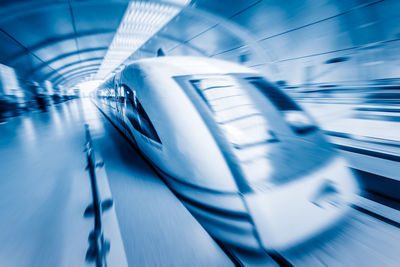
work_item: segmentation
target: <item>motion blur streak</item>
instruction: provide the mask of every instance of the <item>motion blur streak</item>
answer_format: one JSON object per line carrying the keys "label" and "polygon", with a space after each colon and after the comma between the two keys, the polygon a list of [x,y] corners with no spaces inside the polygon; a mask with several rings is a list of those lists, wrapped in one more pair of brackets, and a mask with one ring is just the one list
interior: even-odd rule
{"label": "motion blur streak", "polygon": [[[95,253],[111,266],[398,266],[400,259],[400,17],[400,0],[309,0],[305,1],[255,0],[62,0],[10,1],[2,0],[0,6],[0,266],[96,266]],[[93,139],[94,171],[100,200],[113,199],[105,204],[100,201],[102,226],[96,234],[102,247],[94,252],[92,190],[86,159],[85,123]]]}

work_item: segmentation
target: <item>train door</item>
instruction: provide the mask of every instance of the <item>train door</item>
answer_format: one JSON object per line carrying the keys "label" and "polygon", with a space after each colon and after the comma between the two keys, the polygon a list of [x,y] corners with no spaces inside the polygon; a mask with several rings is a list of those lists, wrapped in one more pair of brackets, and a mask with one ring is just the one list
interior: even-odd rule
{"label": "train door", "polygon": [[126,128],[124,120],[124,108],[125,96],[123,88],[119,85],[117,85],[117,93],[116,104],[117,108],[116,109],[117,113],[117,117],[121,130],[126,133],[125,127]]}
{"label": "train door", "polygon": [[114,84],[115,78],[115,76],[109,84],[107,84],[107,97],[106,97],[108,109],[109,109],[109,113],[112,115],[113,119],[114,119],[116,112],[116,94]]}
{"label": "train door", "polygon": [[136,131],[140,131],[140,119],[137,112],[136,94],[137,93],[126,86],[122,86],[123,91],[125,96],[124,101],[124,113],[125,125],[127,133],[127,135],[131,138],[133,142],[137,142],[136,141],[134,137],[134,133]]}
{"label": "train door", "polygon": [[115,106],[116,114],[115,114],[118,119],[120,119],[121,102],[120,99],[121,96],[120,91],[120,73],[117,73],[114,77],[114,82],[115,100]]}
{"label": "train door", "polygon": [[124,99],[125,97],[123,89],[121,85],[121,73],[117,73],[115,76],[114,86],[115,92],[115,115],[120,129],[124,132],[125,132],[124,113]]}
{"label": "train door", "polygon": [[124,91],[122,87],[118,85],[117,88],[116,92],[117,94],[116,103],[116,107],[118,118],[122,120],[123,118],[124,107],[125,97]]}

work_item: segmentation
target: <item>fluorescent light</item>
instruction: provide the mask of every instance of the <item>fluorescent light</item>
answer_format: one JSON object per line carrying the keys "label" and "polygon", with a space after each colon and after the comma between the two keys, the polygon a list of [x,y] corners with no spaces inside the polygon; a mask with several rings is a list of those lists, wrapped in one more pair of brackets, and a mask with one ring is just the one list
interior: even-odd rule
{"label": "fluorescent light", "polygon": [[111,44],[109,47],[104,59],[96,76],[96,79],[103,79],[111,73],[115,69],[121,65],[126,59],[146,42],[180,12],[189,1],[183,0],[180,5],[167,3],[140,1],[136,1],[130,2]]}

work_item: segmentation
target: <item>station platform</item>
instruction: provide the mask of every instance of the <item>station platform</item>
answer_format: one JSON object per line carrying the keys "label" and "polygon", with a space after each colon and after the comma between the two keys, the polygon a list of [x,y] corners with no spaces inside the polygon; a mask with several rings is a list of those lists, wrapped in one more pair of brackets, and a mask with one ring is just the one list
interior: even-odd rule
{"label": "station platform", "polygon": [[104,171],[108,177],[108,181],[100,181],[99,184],[101,192],[109,192],[114,201],[113,209],[103,215],[104,233],[111,245],[107,258],[108,266],[233,266],[229,258],[157,176],[88,99],[77,99],[53,106],[45,113],[36,112],[9,119],[5,124],[0,125],[1,138],[0,143],[0,197],[0,261],[2,266],[88,266],[85,256],[88,248],[88,236],[93,227],[93,218],[84,218],[83,214],[86,208],[91,202],[91,193],[89,176],[86,170],[85,143],[85,123],[89,124],[96,152],[105,163]]}

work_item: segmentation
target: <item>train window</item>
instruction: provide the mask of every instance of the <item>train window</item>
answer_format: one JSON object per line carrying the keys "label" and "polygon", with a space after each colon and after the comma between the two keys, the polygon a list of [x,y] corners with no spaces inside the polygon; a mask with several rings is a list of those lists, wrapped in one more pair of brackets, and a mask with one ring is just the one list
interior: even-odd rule
{"label": "train window", "polygon": [[137,109],[140,119],[140,125],[142,134],[143,134],[149,138],[159,143],[161,143],[161,139],[160,141],[158,134],[156,132],[154,127],[149,118],[147,114],[144,110],[142,106],[138,100],[136,98]]}
{"label": "train window", "polygon": [[265,95],[266,95],[276,107],[277,108],[282,111],[293,110],[301,110],[299,106],[293,101],[284,93],[261,78],[257,77],[251,77],[246,79],[257,88]]}
{"label": "train window", "polygon": [[131,90],[126,88],[125,87],[126,101],[126,112],[125,112],[128,119],[132,125],[137,131],[141,132],[139,116],[136,108],[135,98]]}
{"label": "train window", "polygon": [[127,102],[127,112],[126,112],[128,120],[129,120],[134,128],[141,133],[147,137],[159,143],[162,143],[154,127],[147,114],[143,108],[141,104],[136,97],[135,93],[130,89],[124,86],[125,90],[125,95]]}
{"label": "train window", "polygon": [[123,103],[124,103],[125,99],[124,101],[125,97],[125,91],[123,86],[119,86],[118,89],[118,97],[117,95],[118,102]]}
{"label": "train window", "polygon": [[316,130],[317,128],[307,114],[303,112],[299,106],[284,93],[261,78],[256,77],[254,78],[247,78],[250,82],[252,84],[264,93],[278,109],[282,111],[285,120],[289,125],[292,129],[292,130],[298,134],[307,134]]}

